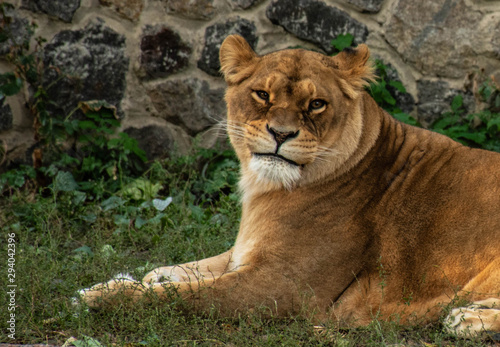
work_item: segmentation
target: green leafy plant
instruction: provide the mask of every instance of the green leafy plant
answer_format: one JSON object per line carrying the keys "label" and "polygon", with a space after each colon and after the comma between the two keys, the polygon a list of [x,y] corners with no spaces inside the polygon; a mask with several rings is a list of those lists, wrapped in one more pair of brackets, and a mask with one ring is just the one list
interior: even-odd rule
{"label": "green leafy plant", "polygon": [[378,78],[376,83],[370,84],[369,90],[371,95],[374,99],[381,107],[385,109],[391,113],[396,112],[402,111],[396,107],[396,100],[392,94],[386,87],[390,86],[402,93],[406,93],[406,89],[400,81],[390,80],[388,77],[388,67],[379,59],[375,59],[375,67]]}
{"label": "green leafy plant", "polygon": [[[37,143],[37,161],[34,165],[39,174],[35,175],[34,170],[16,169],[0,175],[0,192],[19,188],[26,182],[36,177],[38,185],[43,187],[53,179],[52,188],[56,191],[64,191],[57,184],[57,179],[71,175],[76,184],[65,191],[83,191],[91,194],[92,198],[100,199],[116,192],[131,179],[139,176],[145,169],[146,155],[138,146],[137,141],[124,132],[115,133],[120,124],[115,107],[103,101],[83,101],[72,111],[66,115],[49,112],[48,105],[52,103],[46,90],[58,87],[58,82],[63,76],[47,85],[42,85],[43,63],[38,51],[43,47],[45,39],[37,37],[35,51],[30,51],[29,40],[37,26],[33,23],[26,28],[29,37],[18,44],[14,39],[7,58],[14,67],[14,71],[0,74],[0,99],[19,93],[26,84],[33,92],[29,101],[29,106],[34,118],[34,136]],[[9,34],[9,26],[13,19],[8,15],[13,6],[3,2],[0,6],[0,13],[4,16],[1,25],[0,42],[13,38]]]}
{"label": "green leafy plant", "polygon": [[352,34],[348,33],[344,34],[341,34],[331,41],[331,45],[339,52],[343,50],[348,47],[351,47],[353,43],[354,37]]}
{"label": "green leafy plant", "polygon": [[96,102],[81,102],[79,108],[85,114],[85,119],[69,121],[67,125],[68,137],[70,133],[74,142],[71,148],[56,153],[56,159],[47,167],[41,168],[42,172],[49,177],[56,177],[61,172],[65,172],[73,177],[78,186],[74,189],[90,193],[93,199],[100,199],[118,191],[134,177],[140,176],[145,169],[144,164],[147,160],[145,152],[139,148],[136,140],[121,132],[115,135],[115,130],[119,125],[114,107],[102,101]]}
{"label": "green leafy plant", "polygon": [[496,112],[500,112],[500,88],[499,84],[495,81],[493,76],[482,83],[478,89],[478,93],[482,100],[484,102],[492,109]]}
{"label": "green leafy plant", "polygon": [[419,125],[418,121],[414,118],[400,109],[397,105],[394,93],[397,91],[403,94],[406,94],[406,89],[400,81],[390,79],[388,73],[389,67],[384,64],[382,60],[376,58],[375,63],[375,69],[378,77],[376,82],[372,82],[367,89],[370,94],[377,103],[377,104],[388,112],[395,118],[405,123],[412,125]]}
{"label": "green leafy plant", "polygon": [[488,110],[484,110],[478,113],[464,115],[463,102],[463,97],[460,95],[456,95],[451,104],[451,111],[445,113],[430,126],[432,130],[438,132],[466,145],[473,147],[483,148],[489,150],[500,152],[500,113],[495,113]]}
{"label": "green leafy plant", "polygon": [[35,179],[36,175],[36,171],[33,167],[25,165],[20,165],[18,168],[8,171],[0,175],[0,192],[7,188],[14,189],[20,189],[26,184],[27,180]]}

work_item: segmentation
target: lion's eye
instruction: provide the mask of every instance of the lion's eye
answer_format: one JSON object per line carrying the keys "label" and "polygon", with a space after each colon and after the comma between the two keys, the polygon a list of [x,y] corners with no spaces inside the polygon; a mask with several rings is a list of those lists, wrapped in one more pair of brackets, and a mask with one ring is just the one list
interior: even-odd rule
{"label": "lion's eye", "polygon": [[309,105],[309,110],[312,111],[317,111],[323,108],[326,104],[326,102],[320,99],[316,99],[316,100],[311,101]]}
{"label": "lion's eye", "polygon": [[255,92],[257,96],[261,99],[265,101],[269,101],[269,93],[266,92],[261,90],[259,90]]}

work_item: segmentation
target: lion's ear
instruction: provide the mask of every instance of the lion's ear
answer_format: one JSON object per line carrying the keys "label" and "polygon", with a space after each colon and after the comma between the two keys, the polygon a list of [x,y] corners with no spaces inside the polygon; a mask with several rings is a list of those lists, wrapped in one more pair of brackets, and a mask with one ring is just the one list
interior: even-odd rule
{"label": "lion's ear", "polygon": [[347,48],[335,56],[331,58],[333,67],[339,70],[341,78],[341,86],[344,92],[350,97],[354,99],[362,88],[375,79],[374,70],[372,64],[368,61],[370,54],[368,47],[364,44],[360,44],[355,48]]}
{"label": "lion's ear", "polygon": [[222,43],[219,54],[221,70],[228,84],[235,84],[240,82],[247,77],[253,72],[253,67],[258,57],[257,55],[244,38],[238,35],[230,35]]}

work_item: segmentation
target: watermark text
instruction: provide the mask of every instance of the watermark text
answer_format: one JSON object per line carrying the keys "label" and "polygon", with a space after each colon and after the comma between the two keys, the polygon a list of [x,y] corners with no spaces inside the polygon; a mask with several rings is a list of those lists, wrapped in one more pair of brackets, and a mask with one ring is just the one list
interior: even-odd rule
{"label": "watermark text", "polygon": [[11,339],[15,339],[16,325],[16,291],[17,287],[16,280],[16,246],[15,233],[11,233],[7,234],[7,244],[7,288],[5,289],[7,292],[7,309],[8,313],[7,326],[7,334]]}

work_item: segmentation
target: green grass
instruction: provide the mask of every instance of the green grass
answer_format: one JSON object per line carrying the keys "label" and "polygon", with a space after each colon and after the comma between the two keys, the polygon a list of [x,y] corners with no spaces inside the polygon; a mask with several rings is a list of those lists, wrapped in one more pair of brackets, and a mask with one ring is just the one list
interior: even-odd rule
{"label": "green grass", "polygon": [[[128,272],[139,279],[148,271],[158,266],[195,260],[218,254],[230,248],[237,234],[240,208],[235,188],[237,168],[234,156],[228,152],[202,152],[188,157],[178,158],[153,166],[143,177],[144,182],[162,182],[162,187],[156,186],[156,196],[163,198],[173,196],[173,202],[161,212],[139,194],[132,198],[129,190],[123,190],[107,200],[82,202],[77,192],[69,190],[40,196],[28,189],[5,192],[0,202],[0,224],[2,228],[0,252],[7,255],[7,235],[15,233],[16,332],[14,341],[5,334],[10,313],[6,306],[0,308],[0,343],[43,343],[61,345],[73,336],[75,346],[241,346],[245,345],[266,346],[368,346],[395,345],[468,346],[495,345],[491,340],[460,340],[446,334],[439,323],[426,326],[404,327],[376,320],[368,327],[346,330],[327,322],[319,329],[313,321],[299,319],[261,319],[258,314],[243,315],[238,319],[222,319],[215,315],[202,317],[179,310],[176,302],[157,302],[130,307],[121,305],[107,310],[92,310],[74,305],[72,300],[76,291],[107,279],[120,272]],[[3,261],[0,274],[1,293],[0,302],[7,302],[7,269]]]}

